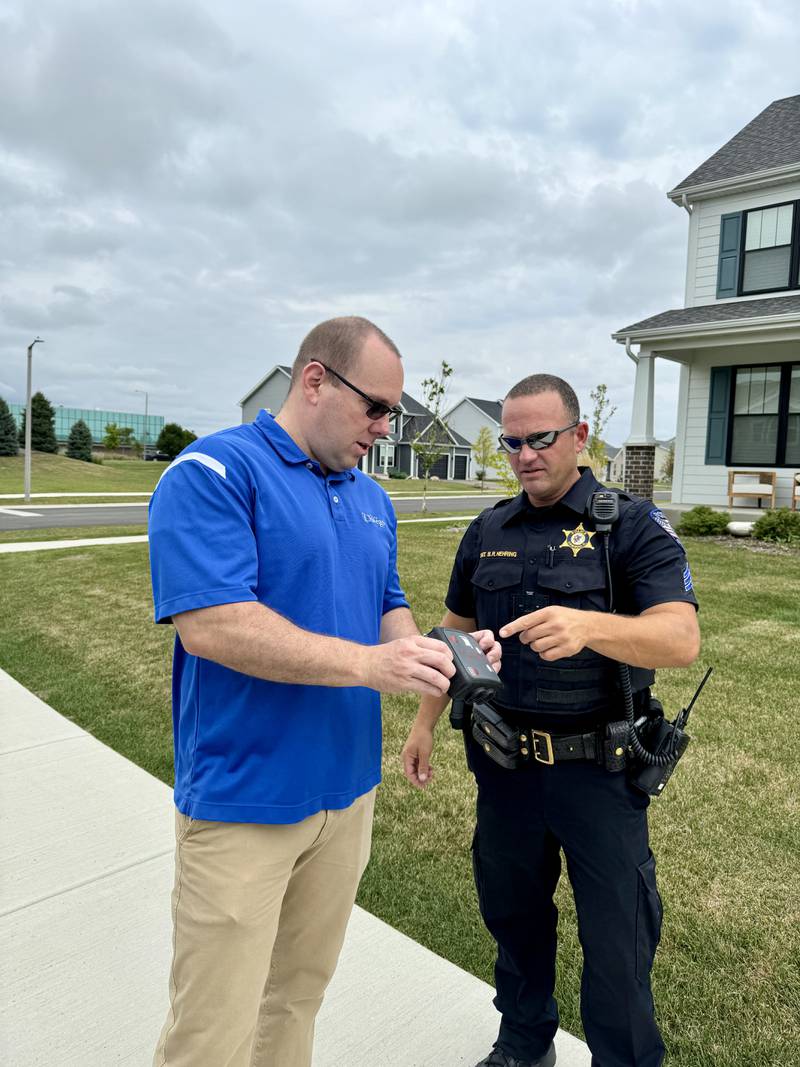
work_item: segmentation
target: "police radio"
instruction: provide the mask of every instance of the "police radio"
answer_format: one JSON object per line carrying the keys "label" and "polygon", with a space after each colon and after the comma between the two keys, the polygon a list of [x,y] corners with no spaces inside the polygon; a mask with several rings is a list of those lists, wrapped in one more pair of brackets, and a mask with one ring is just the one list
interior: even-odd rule
{"label": "police radio", "polygon": [[[629,665],[618,663],[618,673],[625,708],[626,746],[633,759],[632,773],[629,779],[632,785],[651,796],[661,795],[678,762],[685,752],[691,739],[684,730],[692,707],[713,670],[709,668],[701,681],[688,706],[671,722],[666,719],[660,702],[651,698],[648,716],[635,717]],[[615,609],[609,547],[610,532],[619,515],[619,494],[604,490],[595,492],[590,498],[587,510],[595,525],[597,532],[603,535],[604,554],[609,600],[609,611],[614,613]]]}
{"label": "police radio", "polygon": [[457,729],[464,729],[465,704],[473,704],[489,698],[502,689],[503,684],[476,640],[468,633],[457,629],[445,627],[434,627],[426,636],[445,642],[452,652],[455,673],[451,679],[448,693],[452,699],[450,722]]}

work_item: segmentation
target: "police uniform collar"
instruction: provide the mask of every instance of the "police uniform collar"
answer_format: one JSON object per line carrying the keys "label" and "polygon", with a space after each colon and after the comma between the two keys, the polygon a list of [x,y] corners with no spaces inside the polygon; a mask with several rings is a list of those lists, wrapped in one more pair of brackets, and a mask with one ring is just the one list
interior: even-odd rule
{"label": "police uniform collar", "polygon": [[[307,455],[281,425],[277,423],[274,415],[262,409],[255,420],[255,424],[275,451],[287,464],[294,465],[304,464],[318,473],[322,473],[318,462]],[[328,477],[328,481],[335,482],[347,480],[355,481],[355,474],[353,469],[348,469],[340,472],[330,471]]]}
{"label": "police uniform collar", "polygon": [[590,495],[602,487],[594,476],[590,468],[586,467],[578,467],[580,474],[579,478],[562,497],[549,508],[534,509],[529,500],[527,494],[523,491],[511,501],[506,504],[506,513],[501,524],[504,527],[535,511],[550,511],[563,506],[581,516],[585,514]]}

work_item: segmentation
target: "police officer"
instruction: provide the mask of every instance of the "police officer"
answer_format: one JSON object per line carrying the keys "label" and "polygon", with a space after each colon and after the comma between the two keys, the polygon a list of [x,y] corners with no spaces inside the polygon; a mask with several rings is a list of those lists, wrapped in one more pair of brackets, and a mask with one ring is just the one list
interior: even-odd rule
{"label": "police officer", "polygon": [[[523,492],[482,512],[466,531],[453,566],[443,625],[473,632],[478,626],[498,632],[503,646],[503,689],[494,706],[531,741],[530,758],[515,770],[497,765],[467,733],[467,758],[478,788],[473,864],[482,918],[497,943],[495,1004],[502,1016],[495,1048],[477,1067],[552,1067],[558,1014],[554,997],[557,911],[553,901],[563,851],[575,899],[584,964],[581,988],[582,1017],[594,1067],[659,1067],[665,1051],[654,1017],[650,972],[660,933],[662,912],[647,828],[648,797],[631,784],[627,774],[607,770],[602,755],[607,723],[624,718],[617,664],[629,663],[636,713],[647,711],[654,668],[689,665],[700,651],[696,604],[684,551],[665,517],[650,502],[620,494],[620,515],[611,534],[611,568],[616,611],[610,614],[602,541],[588,512],[591,495],[601,487],[588,468],[576,466],[589,434],[572,387],[558,377],[537,373],[514,385],[503,403],[501,440]],[[446,705],[446,697],[424,697],[403,753],[404,774],[415,787],[430,782],[434,726]]]}

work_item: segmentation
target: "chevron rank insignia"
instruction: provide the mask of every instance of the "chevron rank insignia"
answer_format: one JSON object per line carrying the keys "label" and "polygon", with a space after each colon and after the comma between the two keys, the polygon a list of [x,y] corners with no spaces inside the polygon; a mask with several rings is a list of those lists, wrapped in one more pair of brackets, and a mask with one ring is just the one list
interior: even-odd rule
{"label": "chevron rank insignia", "polygon": [[591,543],[591,539],[594,535],[596,531],[586,531],[582,522],[573,530],[562,529],[565,539],[559,547],[571,549],[575,558],[580,551],[587,548],[593,550],[595,546]]}

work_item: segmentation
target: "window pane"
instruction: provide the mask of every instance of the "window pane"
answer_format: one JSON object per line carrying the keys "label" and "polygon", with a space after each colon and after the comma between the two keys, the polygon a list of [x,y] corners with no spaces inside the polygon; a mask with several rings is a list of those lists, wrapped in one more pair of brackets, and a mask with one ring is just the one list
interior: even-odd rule
{"label": "window pane", "polygon": [[774,247],[777,243],[776,239],[778,208],[769,208],[762,211],[761,237],[759,248],[765,248]]}
{"label": "window pane", "polygon": [[785,457],[785,463],[800,466],[800,414],[790,414],[788,418],[787,427],[787,437]]}
{"label": "window pane", "polygon": [[744,293],[762,290],[767,290],[786,287],[789,283],[790,253],[792,249],[788,246],[778,248],[774,248],[746,253],[743,286]]}
{"label": "window pane", "polygon": [[776,459],[778,419],[777,415],[767,415],[763,416],[736,416],[733,421],[733,433],[730,464],[774,464]]}
{"label": "window pane", "polygon": [[778,214],[776,236],[776,245],[790,244],[791,240],[793,217],[793,205],[784,205],[778,209]]}
{"label": "window pane", "polygon": [[791,377],[789,403],[789,411],[795,413],[800,411],[800,366],[793,366],[791,373]]}
{"label": "window pane", "polygon": [[780,380],[781,376],[779,368],[774,367],[766,368],[764,384],[764,395],[762,413],[777,413],[779,408]]}
{"label": "window pane", "polygon": [[749,413],[750,381],[750,370],[738,369],[736,373],[736,381],[734,407],[734,414],[736,415]]}
{"label": "window pane", "polygon": [[761,232],[763,212],[759,211],[747,213],[746,226],[746,242],[745,251],[761,248]]}

